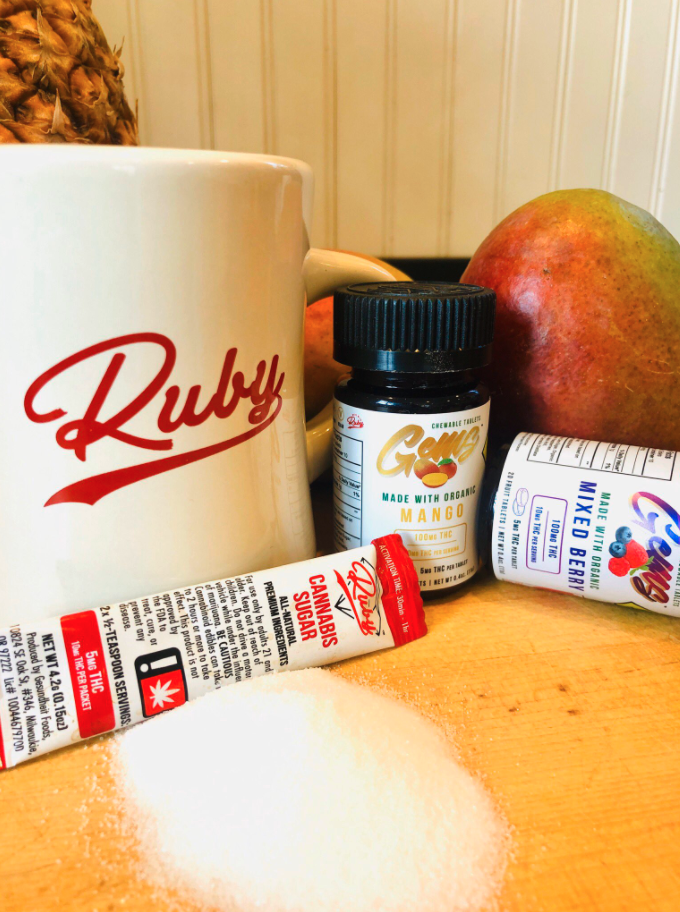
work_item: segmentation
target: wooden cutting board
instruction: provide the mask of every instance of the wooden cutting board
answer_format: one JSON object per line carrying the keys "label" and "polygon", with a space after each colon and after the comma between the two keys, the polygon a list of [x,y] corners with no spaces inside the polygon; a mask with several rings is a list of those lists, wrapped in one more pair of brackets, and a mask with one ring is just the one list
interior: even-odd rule
{"label": "wooden cutting board", "polygon": [[[387,687],[453,727],[463,760],[484,781],[514,829],[514,853],[501,898],[501,908],[513,912],[563,912],[588,909],[675,912],[680,908],[680,620],[499,583],[487,577],[475,581],[453,598],[428,604],[429,636],[406,647],[343,663],[335,669],[340,675]],[[161,912],[172,907],[167,898],[153,893],[134,873],[139,858],[112,825],[110,796],[114,787],[108,764],[108,738],[87,747],[81,745],[0,774],[0,907],[3,912],[103,912],[120,908],[130,912]]]}

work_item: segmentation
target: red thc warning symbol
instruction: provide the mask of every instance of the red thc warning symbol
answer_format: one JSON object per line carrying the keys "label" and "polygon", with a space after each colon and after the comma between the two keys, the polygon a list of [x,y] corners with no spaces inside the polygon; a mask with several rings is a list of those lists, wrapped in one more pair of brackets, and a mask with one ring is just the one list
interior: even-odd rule
{"label": "red thc warning symbol", "polygon": [[135,665],[142,703],[143,715],[148,717],[176,707],[186,702],[188,698],[186,680],[184,673],[181,654],[178,649],[170,648],[141,656],[136,659]]}

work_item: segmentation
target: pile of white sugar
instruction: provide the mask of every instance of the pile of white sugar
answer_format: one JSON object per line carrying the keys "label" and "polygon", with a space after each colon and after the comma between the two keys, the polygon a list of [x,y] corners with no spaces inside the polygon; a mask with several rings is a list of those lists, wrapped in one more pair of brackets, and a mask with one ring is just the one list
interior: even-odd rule
{"label": "pile of white sugar", "polygon": [[436,727],[405,705],[318,668],[260,678],[222,689],[119,735],[115,751],[116,773],[123,790],[122,813],[139,844],[144,876],[162,889],[177,891],[200,907],[263,912],[369,912],[478,910],[486,907],[497,893],[503,874],[508,839],[507,828],[482,786],[456,760],[450,744]]}

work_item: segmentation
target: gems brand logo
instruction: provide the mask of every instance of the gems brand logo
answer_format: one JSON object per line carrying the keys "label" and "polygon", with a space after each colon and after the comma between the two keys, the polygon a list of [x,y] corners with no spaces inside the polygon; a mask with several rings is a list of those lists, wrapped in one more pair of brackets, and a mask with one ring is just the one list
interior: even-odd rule
{"label": "gems brand logo", "polygon": [[440,488],[456,475],[459,464],[465,462],[475,450],[480,440],[480,427],[476,425],[467,429],[443,434],[437,439],[433,436],[422,439],[425,432],[423,428],[417,425],[407,425],[389,438],[379,453],[376,464],[377,472],[386,477],[393,477],[403,474],[408,478],[412,472],[427,488]]}
{"label": "gems brand logo", "polygon": [[442,434],[439,438],[428,437],[423,441],[424,429],[417,425],[408,425],[391,436],[379,453],[377,461],[377,469],[383,476],[393,476],[403,473],[408,478],[418,458],[429,460],[436,464],[443,462],[449,463],[454,459],[459,463],[466,461],[473,453],[480,439],[480,428],[476,425],[466,430],[456,431]]}
{"label": "gems brand logo", "polygon": [[636,516],[635,523],[650,533],[646,548],[648,559],[641,568],[630,577],[631,584],[638,593],[648,600],[657,603],[664,604],[668,602],[673,573],[673,564],[667,559],[671,554],[674,546],[680,546],[680,514],[670,505],[655,494],[646,492],[636,492],[631,499],[631,506]]}
{"label": "gems brand logo", "polygon": [[[249,407],[248,422],[252,427],[240,434],[200,448],[85,478],[58,491],[47,500],[45,506],[70,502],[93,504],[114,491],[137,482],[215,455],[240,444],[262,432],[277,418],[282,405],[281,390],[285,374],[279,371],[279,357],[275,354],[269,363],[263,360],[258,363],[254,376],[248,384],[242,371],[235,369],[238,351],[235,347],[227,350],[217,387],[204,406],[199,408],[202,386],[194,384],[184,395],[177,384],[167,385],[177,359],[176,347],[168,337],[157,333],[137,333],[117,337],[94,345],[75,353],[44,372],[30,386],[25,396],[24,407],[29,420],[38,423],[60,422],[69,416],[67,408],[55,407],[47,411],[39,410],[35,400],[39,395],[42,403],[49,402],[52,381],[84,362],[106,353],[112,355],[83,414],[60,423],[55,434],[56,443],[85,463],[90,447],[105,438],[114,439],[129,447],[156,452],[166,452],[173,449],[174,443],[171,435],[181,427],[197,427],[212,417],[223,420],[229,418],[243,401]],[[102,417],[119,374],[131,349],[137,350],[140,346],[151,346],[162,354],[163,361],[155,376],[110,417]],[[146,437],[132,432],[128,424],[141,413],[154,413],[154,422],[161,436]]]}

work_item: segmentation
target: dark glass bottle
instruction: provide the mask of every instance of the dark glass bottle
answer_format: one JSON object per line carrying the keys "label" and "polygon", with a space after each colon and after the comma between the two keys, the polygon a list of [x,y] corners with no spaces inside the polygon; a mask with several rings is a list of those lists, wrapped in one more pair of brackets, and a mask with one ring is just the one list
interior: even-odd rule
{"label": "dark glass bottle", "polygon": [[351,378],[341,380],[336,389],[334,416],[334,510],[336,547],[340,550],[370,542],[377,534],[400,533],[414,560],[424,596],[443,595],[473,576],[479,564],[476,540],[476,513],[484,468],[490,394],[475,372],[490,360],[495,308],[495,293],[477,286],[406,283],[354,285],[336,292],[334,308],[334,358],[353,367]]}

